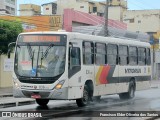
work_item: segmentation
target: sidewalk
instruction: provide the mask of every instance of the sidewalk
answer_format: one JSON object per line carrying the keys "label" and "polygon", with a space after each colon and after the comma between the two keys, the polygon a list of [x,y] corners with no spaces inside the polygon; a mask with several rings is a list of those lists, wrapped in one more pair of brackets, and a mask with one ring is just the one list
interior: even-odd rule
{"label": "sidewalk", "polygon": [[14,98],[13,95],[12,89],[14,88],[11,87],[8,87],[4,88],[0,88],[0,108],[12,107],[25,105],[34,104],[35,103],[35,99],[27,98]]}
{"label": "sidewalk", "polygon": [[150,87],[153,88],[160,88],[160,80],[151,80],[150,83]]}
{"label": "sidewalk", "polygon": [[0,88],[0,97],[12,97],[13,96],[12,87],[8,87],[4,88]]}
{"label": "sidewalk", "polygon": [[[14,98],[13,96],[12,87],[7,87],[9,88],[0,88],[0,108],[4,108],[8,107],[19,106],[31,104],[34,104],[35,103],[35,99],[27,98]],[[150,87],[153,88],[160,88],[160,80],[151,80],[150,83]]]}

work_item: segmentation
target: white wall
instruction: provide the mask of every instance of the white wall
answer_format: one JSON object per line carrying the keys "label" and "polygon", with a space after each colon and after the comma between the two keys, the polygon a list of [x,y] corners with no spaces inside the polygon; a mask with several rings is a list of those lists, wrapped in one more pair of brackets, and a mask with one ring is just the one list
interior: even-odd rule
{"label": "white wall", "polygon": [[33,11],[20,11],[20,16],[31,16],[35,15],[35,12]]}
{"label": "white wall", "polygon": [[4,1],[6,0],[1,0],[0,4],[0,8],[3,9],[5,9],[5,5]]}
{"label": "white wall", "polygon": [[[0,88],[6,87],[10,87],[13,86],[12,79],[12,71],[5,71],[4,66],[4,62],[7,58],[8,59],[6,55],[0,55]],[[11,56],[11,60],[13,60],[13,53]]]}
{"label": "white wall", "polygon": [[[160,10],[128,10],[130,11],[125,11],[123,15],[123,20],[126,24],[127,22],[128,30],[132,31],[136,32],[134,31],[147,32],[157,32],[155,31],[160,30],[160,17],[159,19],[160,14]],[[134,22],[132,23],[130,23],[130,19],[134,19]]]}
{"label": "white wall", "polygon": [[[57,14],[63,14],[63,10],[67,8],[68,8],[80,11],[87,13],[89,12],[89,7],[88,2],[76,2],[76,0],[57,0]],[[80,7],[83,6],[83,8]]]}
{"label": "white wall", "polygon": [[[52,4],[45,4],[47,5],[43,5],[43,14],[46,15],[52,15]],[[46,8],[49,8],[49,10],[46,10]]]}
{"label": "white wall", "polygon": [[108,18],[114,20],[122,21],[123,14],[122,9],[122,7],[118,6],[111,6],[113,7],[109,7],[108,12]]}

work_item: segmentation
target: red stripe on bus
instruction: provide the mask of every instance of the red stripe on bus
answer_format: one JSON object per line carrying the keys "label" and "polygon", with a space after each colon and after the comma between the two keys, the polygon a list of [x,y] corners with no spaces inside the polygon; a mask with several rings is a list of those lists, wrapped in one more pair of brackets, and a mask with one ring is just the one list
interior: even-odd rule
{"label": "red stripe on bus", "polygon": [[104,66],[100,75],[100,78],[99,79],[101,84],[107,84],[108,82],[107,78],[110,68],[110,66],[108,65],[106,66]]}

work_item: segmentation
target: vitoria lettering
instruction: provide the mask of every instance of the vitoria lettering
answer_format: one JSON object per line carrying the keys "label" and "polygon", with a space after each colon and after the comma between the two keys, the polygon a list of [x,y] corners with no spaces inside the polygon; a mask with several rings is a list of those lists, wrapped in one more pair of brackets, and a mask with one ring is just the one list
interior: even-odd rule
{"label": "vitoria lettering", "polygon": [[141,73],[141,69],[133,69],[127,68],[126,70],[125,68],[125,73]]}

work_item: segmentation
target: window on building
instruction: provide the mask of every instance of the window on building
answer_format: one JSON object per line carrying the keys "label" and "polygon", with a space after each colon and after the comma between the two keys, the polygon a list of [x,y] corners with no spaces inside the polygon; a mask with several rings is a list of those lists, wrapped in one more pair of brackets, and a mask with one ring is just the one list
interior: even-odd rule
{"label": "window on building", "polygon": [[15,0],[11,0],[11,2],[15,2]]}
{"label": "window on building", "polygon": [[145,60],[146,56],[146,49],[144,48],[138,48],[138,64],[141,65],[145,65],[146,63],[146,58]]}
{"label": "window on building", "polygon": [[80,6],[80,8],[84,8],[84,6]]}
{"label": "window on building", "polygon": [[52,4],[52,14],[56,14],[57,12],[57,5],[56,4]]}
{"label": "window on building", "polygon": [[8,10],[12,9],[8,6],[6,6],[6,9]]}
{"label": "window on building", "polygon": [[103,17],[104,15],[104,13],[102,13],[98,12],[97,15],[98,16],[99,16]]}
{"label": "window on building", "polygon": [[128,46],[120,45],[119,48],[119,64],[122,65],[127,65],[128,63]]}
{"label": "window on building", "polygon": [[131,23],[134,23],[134,17],[133,19],[129,19],[130,24]]}
{"label": "window on building", "polygon": [[49,8],[46,8],[46,10],[49,10]]}
{"label": "window on building", "polygon": [[13,8],[10,9],[12,10],[10,11],[15,12],[15,9]]}
{"label": "window on building", "polygon": [[91,42],[83,42],[83,63],[88,65],[89,64],[94,64],[94,44]]}
{"label": "window on building", "polygon": [[89,13],[91,13],[91,8],[89,6]]}
{"label": "window on building", "polygon": [[15,0],[5,0],[5,2],[11,4],[15,5]]}
{"label": "window on building", "polygon": [[95,53],[96,51],[95,56],[95,63],[98,65],[102,65],[106,64],[107,60],[106,59],[107,54],[106,56],[106,44],[98,43],[96,43],[95,46]]}
{"label": "window on building", "polygon": [[132,65],[137,65],[138,61],[137,47],[134,47],[130,46],[129,49],[129,64]]}
{"label": "window on building", "polygon": [[117,49],[117,45],[109,44],[107,46],[107,63],[111,65],[115,65],[118,64],[118,60],[117,62],[118,58],[117,60],[118,56],[117,52],[118,54]]}
{"label": "window on building", "polygon": [[13,8],[11,8],[11,13],[14,14],[15,14],[15,9]]}
{"label": "window on building", "polygon": [[141,23],[141,20],[138,20],[138,23]]}
{"label": "window on building", "polygon": [[93,7],[93,13],[97,12],[97,7]]}

